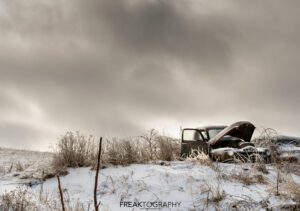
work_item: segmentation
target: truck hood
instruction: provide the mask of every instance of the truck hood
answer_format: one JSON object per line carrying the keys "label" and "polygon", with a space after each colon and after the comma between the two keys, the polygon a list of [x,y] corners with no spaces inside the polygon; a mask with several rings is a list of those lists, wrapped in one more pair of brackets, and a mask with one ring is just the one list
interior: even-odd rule
{"label": "truck hood", "polygon": [[219,142],[224,136],[229,136],[227,135],[241,139],[246,142],[250,142],[252,136],[255,129],[255,127],[251,122],[245,121],[239,121],[227,127],[223,130],[217,135],[213,138],[208,141],[208,144],[212,146],[213,145]]}

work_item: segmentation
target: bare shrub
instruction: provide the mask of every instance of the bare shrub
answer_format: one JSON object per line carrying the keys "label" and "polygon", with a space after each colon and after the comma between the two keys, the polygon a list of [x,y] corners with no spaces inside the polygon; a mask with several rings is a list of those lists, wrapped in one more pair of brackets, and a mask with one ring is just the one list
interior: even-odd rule
{"label": "bare shrub", "polygon": [[105,163],[109,163],[115,165],[128,165],[134,163],[138,163],[142,162],[142,160],[140,154],[138,145],[134,140],[130,139],[117,140],[115,138],[111,140],[106,140],[108,141],[104,144],[105,148],[103,155],[103,162]]}
{"label": "bare shrub", "polygon": [[54,155],[51,163],[51,167],[53,170],[53,175],[51,172],[48,174],[43,173],[43,177],[42,178],[43,180],[54,177],[54,176],[59,175],[65,175],[69,172],[67,172],[67,168],[68,166],[66,162],[64,161],[62,156],[55,154],[57,155]]}
{"label": "bare shrub", "polygon": [[252,140],[256,147],[264,147],[269,149],[271,153],[271,161],[274,162],[278,162],[279,159],[280,161],[280,156],[277,150],[278,146],[277,143],[278,135],[277,131],[271,128],[263,128],[258,137]]}
{"label": "bare shrub", "polygon": [[141,156],[140,158],[139,148],[135,142],[131,139],[126,139],[128,140],[124,140],[120,143],[121,151],[121,159],[124,164],[128,164],[137,163],[141,162]]}
{"label": "bare shrub", "polygon": [[92,135],[87,138],[83,135],[82,135],[77,131],[75,134],[71,132],[68,132],[60,138],[56,146],[57,153],[54,156],[53,163],[52,163],[55,168],[59,169],[69,167],[77,167],[90,166],[92,163],[92,159],[96,151],[97,147],[95,147],[94,139]]}
{"label": "bare shrub", "polygon": [[102,158],[104,164],[121,165],[129,165],[135,163],[143,163],[151,161],[160,160],[170,161],[174,160],[178,158],[180,154],[180,146],[179,142],[175,139],[165,136],[161,135],[156,131],[152,129],[148,134],[134,138],[119,139],[115,138],[105,141],[103,149],[103,160]]}
{"label": "bare shrub", "polygon": [[[103,156],[103,167],[108,164],[117,165],[129,165],[135,163],[142,163],[155,160],[162,160],[169,161],[177,159],[180,154],[180,144],[178,140],[165,136],[161,135],[153,129],[149,131],[149,133],[139,137],[120,139],[114,138],[105,140],[103,144],[102,154]],[[74,133],[68,132],[60,138],[56,146],[56,153],[53,158],[52,165],[53,169],[58,173],[65,172],[67,167],[74,167],[91,166],[95,167],[97,159],[97,153],[98,148],[95,144],[93,136],[87,138],[83,135],[79,134],[79,132]]]}
{"label": "bare shrub", "polygon": [[141,136],[140,135],[141,139],[140,141],[141,145],[143,148],[141,152],[146,160],[158,160],[171,161],[176,159],[179,158],[180,154],[180,145],[179,141],[170,137],[164,135],[160,135],[155,129],[151,129],[145,134]]}
{"label": "bare shrub", "polygon": [[117,142],[117,139],[113,138],[112,140],[106,140],[106,143],[104,144],[105,148],[105,154],[103,158],[103,161],[106,163],[110,163],[114,165],[120,164],[119,163],[120,150],[120,146]]}
{"label": "bare shrub", "polygon": [[256,146],[261,147],[265,147],[270,148],[272,146],[277,146],[277,139],[278,135],[277,131],[271,128],[263,128],[258,137],[252,140]]}
{"label": "bare shrub", "polygon": [[157,135],[156,140],[158,147],[157,159],[167,161],[171,161],[176,159],[179,158],[180,154],[180,143],[174,139],[171,138],[166,136],[158,136]]}
{"label": "bare shrub", "polygon": [[157,147],[156,139],[158,135],[158,132],[154,129],[152,129],[148,131],[149,132],[141,136],[142,140],[144,140],[145,144],[145,146],[144,144],[145,149],[144,153],[146,153],[149,155],[145,155],[151,160],[155,159]]}

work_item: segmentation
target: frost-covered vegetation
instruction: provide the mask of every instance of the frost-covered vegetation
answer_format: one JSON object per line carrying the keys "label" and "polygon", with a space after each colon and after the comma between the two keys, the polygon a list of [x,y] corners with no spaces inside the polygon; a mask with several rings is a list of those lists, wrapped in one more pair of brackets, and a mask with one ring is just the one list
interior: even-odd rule
{"label": "frost-covered vegetation", "polygon": [[[115,138],[104,140],[103,144],[101,161],[103,165],[129,165],[135,163],[143,163],[151,161],[160,160],[170,161],[179,159],[180,153],[180,141],[176,139],[163,135],[159,134],[156,130],[152,129],[142,136],[119,139]],[[87,137],[77,132],[75,133],[69,132],[60,138],[56,146],[56,153],[53,160],[53,167],[57,169],[62,169],[68,167],[79,167],[94,166],[96,162],[98,147],[98,141],[92,136]]]}

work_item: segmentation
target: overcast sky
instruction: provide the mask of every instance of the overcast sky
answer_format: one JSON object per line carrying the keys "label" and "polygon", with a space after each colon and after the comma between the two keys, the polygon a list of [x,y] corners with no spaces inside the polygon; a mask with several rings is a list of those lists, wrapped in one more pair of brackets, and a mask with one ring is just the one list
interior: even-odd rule
{"label": "overcast sky", "polygon": [[121,137],[139,135],[152,127],[174,136],[178,136],[180,127],[192,127],[209,124],[229,124],[238,120],[250,120],[258,127],[272,127],[285,134],[300,135],[300,95],[299,91],[300,85],[300,0],[244,0],[216,1],[205,0],[25,0],[0,0],[0,146],[35,149],[48,149],[50,143],[55,143],[58,137],[66,132],[79,130],[85,134]]}

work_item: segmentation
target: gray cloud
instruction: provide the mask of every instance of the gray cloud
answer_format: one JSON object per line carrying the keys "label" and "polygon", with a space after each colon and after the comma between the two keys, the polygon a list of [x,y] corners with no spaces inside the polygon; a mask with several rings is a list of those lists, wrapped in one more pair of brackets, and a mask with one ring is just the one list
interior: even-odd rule
{"label": "gray cloud", "polygon": [[181,126],[194,126],[200,124],[228,123],[241,119],[248,119],[259,125],[273,126],[280,131],[298,134],[298,109],[300,102],[298,96],[299,80],[299,26],[298,1],[240,1],[220,2],[187,0],[181,1],[160,0],[156,1],[121,0],[109,1],[80,0],[54,1],[21,0],[13,1],[5,0],[0,6],[0,89],[0,108],[3,114],[0,120],[1,131],[0,138],[0,145],[18,147],[19,137],[23,137],[24,147],[46,147],[67,130],[79,130],[97,135],[135,135],[152,127],[160,129],[167,128],[172,133]]}

